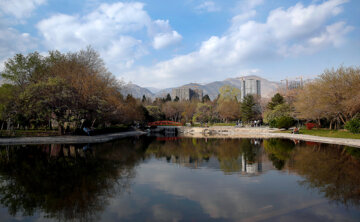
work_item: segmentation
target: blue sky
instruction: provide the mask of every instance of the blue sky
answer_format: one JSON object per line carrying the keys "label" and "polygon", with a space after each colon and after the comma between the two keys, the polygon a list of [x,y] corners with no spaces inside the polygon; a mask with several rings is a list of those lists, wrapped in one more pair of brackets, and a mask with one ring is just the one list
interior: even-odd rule
{"label": "blue sky", "polygon": [[360,0],[306,0],[302,1],[282,0],[169,0],[121,1],[79,0],[0,0],[0,70],[4,61],[18,53],[26,53],[38,51],[45,55],[50,50],[59,50],[63,52],[76,51],[90,45],[100,53],[110,71],[120,79],[144,86],[161,88],[177,86],[191,82],[203,83],[251,74],[255,74],[274,81],[301,76],[312,78],[327,68],[360,65]]}

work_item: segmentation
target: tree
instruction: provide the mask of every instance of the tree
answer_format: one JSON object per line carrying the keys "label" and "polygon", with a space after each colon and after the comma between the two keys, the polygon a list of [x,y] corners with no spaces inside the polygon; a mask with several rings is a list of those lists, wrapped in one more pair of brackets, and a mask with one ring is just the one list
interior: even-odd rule
{"label": "tree", "polygon": [[236,101],[223,100],[223,101],[218,102],[217,109],[217,111],[220,117],[223,121],[227,122],[230,120],[236,120],[240,118],[241,116],[240,104]]}
{"label": "tree", "polygon": [[217,100],[228,100],[232,101],[234,100],[239,101],[241,93],[240,89],[233,87],[229,85],[223,85],[219,90],[220,94],[219,95],[219,99]]}
{"label": "tree", "polygon": [[143,103],[147,101],[146,97],[147,96],[143,95],[142,100]]}
{"label": "tree", "polygon": [[211,100],[208,94],[207,94],[203,96],[202,99],[202,103],[210,102]]}
{"label": "tree", "polygon": [[211,121],[212,117],[212,109],[211,105],[210,105],[203,103],[198,103],[197,105],[196,112],[193,117],[193,121],[196,122],[200,121],[201,122],[207,122]]}
{"label": "tree", "polygon": [[255,111],[256,105],[255,100],[253,96],[253,95],[250,94],[245,96],[242,103],[241,103],[242,121],[244,122],[252,121],[256,114],[256,109]]}
{"label": "tree", "polygon": [[299,92],[294,105],[298,117],[307,120],[316,120],[320,126],[320,119],[327,119],[330,123],[330,129],[334,124],[337,129],[342,125],[343,125],[360,111],[360,68],[347,67],[341,67],[337,69],[325,70],[319,78],[305,85]]}
{"label": "tree", "polygon": [[278,93],[277,93],[270,99],[272,100],[268,103],[267,108],[271,110],[275,110],[273,109],[278,105],[283,104],[285,102],[283,97]]}
{"label": "tree", "polygon": [[172,100],[170,94],[168,93],[165,99],[165,102],[168,102]]}
{"label": "tree", "polygon": [[186,122],[190,122],[192,119],[196,111],[197,106],[197,102],[191,101],[183,101],[184,105],[184,110],[182,114],[182,116],[185,120]]}
{"label": "tree", "polygon": [[44,59],[38,52],[34,52],[29,54],[25,56],[21,54],[17,54],[12,58],[9,59],[5,62],[5,66],[3,71],[1,74],[2,77],[7,80],[12,84],[17,85],[20,89],[24,90],[27,85],[31,83],[35,83],[47,77],[49,73],[47,68],[47,64],[45,63]]}
{"label": "tree", "polygon": [[85,50],[80,50],[79,52],[63,54],[57,51],[53,51],[49,52],[49,56],[43,57],[36,53],[31,53],[26,56],[19,54],[8,60],[5,64],[5,69],[0,75],[12,85],[13,89],[13,94],[11,105],[7,109],[7,113],[11,113],[11,119],[21,125],[27,125],[31,124],[36,127],[47,126],[50,118],[60,121],[59,127],[61,128],[62,122],[69,121],[79,127],[84,119],[96,125],[104,125],[120,123],[121,121],[130,122],[136,120],[141,121],[144,117],[144,110],[141,106],[140,102],[132,98],[124,99],[120,92],[122,83],[116,80],[114,76],[108,71],[98,53],[90,47]]}
{"label": "tree", "polygon": [[14,88],[12,85],[8,84],[4,84],[0,86],[0,130],[4,129],[4,126],[6,122],[9,118],[11,114],[10,112],[11,108],[12,102],[14,99]]}
{"label": "tree", "polygon": [[174,121],[179,121],[181,118],[181,114],[183,113],[184,107],[182,103],[176,102],[166,102],[162,107],[162,112],[165,114],[166,118],[170,119]]}
{"label": "tree", "polygon": [[176,102],[180,101],[179,100],[179,97],[177,95],[174,100]]}
{"label": "tree", "polygon": [[149,121],[156,121],[163,120],[164,118],[164,114],[161,110],[160,107],[156,106],[148,106],[144,107],[146,108],[148,112],[150,117],[151,117],[151,120]]}

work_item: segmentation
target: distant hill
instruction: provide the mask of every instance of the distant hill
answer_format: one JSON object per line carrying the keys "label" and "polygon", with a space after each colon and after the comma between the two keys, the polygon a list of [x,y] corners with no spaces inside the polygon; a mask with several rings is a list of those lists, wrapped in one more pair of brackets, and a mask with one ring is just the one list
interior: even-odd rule
{"label": "distant hill", "polygon": [[[275,94],[277,90],[281,83],[269,81],[265,79],[258,76],[250,75],[252,76],[246,76],[234,78],[229,78],[222,81],[217,81],[202,85],[194,83],[187,84],[180,87],[198,88],[203,90],[204,91],[204,95],[208,94],[211,99],[215,99],[218,96],[220,88],[225,85],[230,85],[237,88],[241,88],[242,80],[251,79],[256,79],[261,81],[261,96],[264,98],[270,98]],[[171,93],[172,89],[173,88],[168,88],[162,90],[155,94],[155,97],[162,97],[166,96],[167,93]]]}
{"label": "distant hill", "polygon": [[136,98],[142,98],[144,94],[147,98],[151,98],[155,97],[154,93],[153,93],[149,90],[145,88],[139,86],[135,84],[129,83],[122,87],[121,92],[124,96],[127,96],[129,94]]}
{"label": "distant hill", "polygon": [[[277,90],[281,83],[269,81],[263,78],[253,75],[249,75],[251,76],[246,76],[233,78],[229,78],[222,81],[217,81],[202,85],[203,84],[191,83],[179,87],[185,87],[203,89],[204,95],[208,94],[211,99],[215,99],[218,96],[220,88],[225,85],[230,85],[234,87],[241,88],[242,80],[251,79],[256,79],[261,81],[261,96],[264,98],[271,98],[275,94]],[[160,97],[165,97],[169,93],[170,95],[173,88],[169,88],[163,89],[157,92],[152,93],[149,89],[143,88],[134,84],[128,84],[125,92],[130,92],[134,97],[141,98],[144,93],[146,97],[153,97],[151,98]]]}

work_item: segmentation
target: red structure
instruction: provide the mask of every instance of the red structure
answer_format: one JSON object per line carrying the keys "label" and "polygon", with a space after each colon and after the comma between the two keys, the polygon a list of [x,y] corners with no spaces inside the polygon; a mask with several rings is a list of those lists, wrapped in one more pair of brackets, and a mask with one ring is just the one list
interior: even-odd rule
{"label": "red structure", "polygon": [[169,121],[157,121],[153,122],[149,122],[148,125],[149,126],[181,126],[183,125],[179,122]]}

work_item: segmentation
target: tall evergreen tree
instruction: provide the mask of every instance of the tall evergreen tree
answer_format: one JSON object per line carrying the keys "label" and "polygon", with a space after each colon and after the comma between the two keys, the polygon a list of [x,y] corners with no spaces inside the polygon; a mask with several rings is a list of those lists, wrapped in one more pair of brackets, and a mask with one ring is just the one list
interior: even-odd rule
{"label": "tall evergreen tree", "polygon": [[242,121],[247,122],[251,120],[255,117],[256,114],[255,109],[255,105],[256,105],[254,97],[250,94],[245,96],[241,105],[242,119]]}

